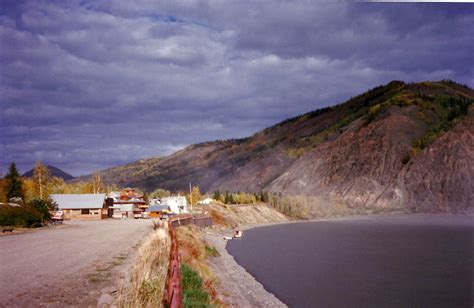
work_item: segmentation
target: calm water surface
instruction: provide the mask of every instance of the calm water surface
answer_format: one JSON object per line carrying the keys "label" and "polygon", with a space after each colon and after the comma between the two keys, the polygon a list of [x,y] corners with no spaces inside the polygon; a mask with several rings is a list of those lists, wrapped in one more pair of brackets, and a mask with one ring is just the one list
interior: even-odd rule
{"label": "calm water surface", "polygon": [[242,239],[229,241],[227,249],[239,263],[271,292],[291,307],[474,307],[473,275],[474,223],[471,218],[465,216],[417,215],[405,217],[376,218],[298,223],[256,228],[246,231]]}

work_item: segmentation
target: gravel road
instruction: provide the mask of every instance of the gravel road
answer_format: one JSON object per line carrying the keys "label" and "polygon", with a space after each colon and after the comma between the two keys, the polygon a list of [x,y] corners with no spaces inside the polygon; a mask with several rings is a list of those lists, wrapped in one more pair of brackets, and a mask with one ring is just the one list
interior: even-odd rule
{"label": "gravel road", "polygon": [[97,306],[100,297],[105,298],[109,302],[120,286],[121,282],[125,279],[140,241],[144,237],[154,228],[151,220],[105,220],[90,222],[69,221],[58,227],[52,227],[27,233],[0,236],[0,307],[22,306]]}

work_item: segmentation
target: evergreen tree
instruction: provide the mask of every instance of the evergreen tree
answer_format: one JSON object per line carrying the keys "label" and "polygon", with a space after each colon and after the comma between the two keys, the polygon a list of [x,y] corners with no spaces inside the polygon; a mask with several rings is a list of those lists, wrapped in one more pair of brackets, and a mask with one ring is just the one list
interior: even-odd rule
{"label": "evergreen tree", "polygon": [[213,198],[214,200],[219,201],[221,197],[220,191],[218,190],[217,189],[214,193]]}
{"label": "evergreen tree", "polygon": [[7,200],[9,200],[16,197],[19,198],[24,199],[22,188],[22,184],[19,173],[14,162],[12,163],[11,163],[9,167],[9,171],[6,175],[5,178],[7,181],[6,186],[6,190]]}
{"label": "evergreen tree", "polygon": [[229,194],[227,191],[225,194],[224,202],[225,204],[229,204],[230,202]]}

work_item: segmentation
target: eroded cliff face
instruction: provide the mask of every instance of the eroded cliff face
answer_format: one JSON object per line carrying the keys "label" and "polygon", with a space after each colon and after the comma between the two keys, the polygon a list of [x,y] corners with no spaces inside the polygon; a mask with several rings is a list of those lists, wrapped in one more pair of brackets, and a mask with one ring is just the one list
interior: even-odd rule
{"label": "eroded cliff face", "polygon": [[403,168],[397,179],[397,186],[402,192],[403,205],[410,209],[417,211],[430,212],[442,211],[451,212],[466,212],[470,206],[474,208],[474,109],[470,109],[469,115],[448,132],[435,141]]}
{"label": "eroded cliff face", "polygon": [[333,142],[327,142],[322,144],[296,161],[284,174],[271,183],[268,187],[270,191],[301,195],[316,196],[322,196],[334,199],[343,200],[349,207],[390,207],[394,208],[403,206],[403,195],[399,188],[393,185],[404,166],[402,160],[408,151],[413,141],[423,135],[429,127],[411,115],[416,112],[417,107],[401,108],[396,106],[387,110],[386,114],[382,120],[373,122],[366,126],[360,121],[356,122]]}
{"label": "eroded cliff face", "polygon": [[269,191],[295,195],[315,196],[326,198],[330,201],[343,201],[348,207],[394,209],[406,209],[423,212],[463,212],[474,205],[474,139],[473,135],[474,129],[473,111],[452,129],[434,142],[404,165],[403,161],[413,142],[425,134],[429,127],[414,115],[418,110],[393,108],[387,117],[362,128],[347,131],[333,142],[323,144],[298,160],[285,172],[268,186]]}
{"label": "eroded cliff face", "polygon": [[149,192],[159,187],[175,191],[187,191],[189,182],[200,187],[202,191],[212,192],[216,190],[257,192],[264,190],[289,196],[305,196],[354,209],[403,210],[432,212],[437,211],[461,212],[473,208],[474,174],[473,108],[474,91],[452,82],[428,82],[411,84],[395,81],[383,86],[375,88],[342,104],[311,112],[282,122],[244,139],[209,142],[190,146],[167,157],[148,159],[102,171],[103,180],[125,186],[139,187]]}

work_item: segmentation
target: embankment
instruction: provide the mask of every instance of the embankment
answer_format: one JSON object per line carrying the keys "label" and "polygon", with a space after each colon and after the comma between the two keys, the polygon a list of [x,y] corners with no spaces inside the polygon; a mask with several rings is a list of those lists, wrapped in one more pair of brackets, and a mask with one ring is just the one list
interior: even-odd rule
{"label": "embankment", "polygon": [[227,241],[223,237],[231,235],[234,229],[245,229],[253,226],[260,225],[289,222],[288,218],[273,208],[263,204],[255,205],[231,205],[213,204],[209,206],[209,211],[214,220],[215,225],[211,228],[207,228],[201,237],[205,242],[206,246],[215,248],[218,252],[218,256],[207,257],[207,261],[208,267],[215,281],[215,288],[218,295],[219,301],[228,306],[243,307],[285,307],[285,305],[272,294],[266,291],[261,284],[252,277],[245,269],[235,262],[234,258],[227,252],[226,247]]}
{"label": "embankment", "polygon": [[163,307],[162,299],[168,267],[170,240],[168,234],[168,228],[167,223],[155,222],[155,230],[150,233],[141,243],[138,248],[136,257],[134,261],[134,265],[130,272],[129,283],[125,283],[120,290],[117,302],[119,307]]}

